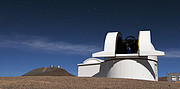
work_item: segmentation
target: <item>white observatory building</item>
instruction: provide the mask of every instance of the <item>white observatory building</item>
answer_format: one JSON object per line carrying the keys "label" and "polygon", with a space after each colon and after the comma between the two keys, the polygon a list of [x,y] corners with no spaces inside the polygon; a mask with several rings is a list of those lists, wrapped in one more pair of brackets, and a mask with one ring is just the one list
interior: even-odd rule
{"label": "white observatory building", "polygon": [[[82,64],[78,64],[78,77],[100,77],[117,78],[121,78],[136,79],[145,80],[158,81],[157,58],[157,56],[161,56],[165,55],[164,52],[156,50],[155,49],[151,42],[151,40],[150,31],[139,31],[139,35],[137,40],[134,36],[129,36],[124,39],[122,37],[120,33],[121,32],[109,32],[106,36],[104,46],[104,51],[96,52],[98,53],[93,53],[92,56],[93,58],[86,59]],[[104,60],[98,59],[98,57],[102,58],[103,56]]]}

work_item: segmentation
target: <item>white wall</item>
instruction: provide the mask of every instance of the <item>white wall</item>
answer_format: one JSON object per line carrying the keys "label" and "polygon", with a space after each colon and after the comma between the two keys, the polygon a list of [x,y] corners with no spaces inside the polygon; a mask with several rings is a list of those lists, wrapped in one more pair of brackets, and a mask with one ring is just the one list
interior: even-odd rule
{"label": "white wall", "polygon": [[78,77],[101,77],[118,78],[124,78],[135,79],[148,80],[157,81],[158,79],[157,71],[155,71],[155,68],[157,68],[157,62],[148,60],[138,59],[120,59],[116,60],[112,60],[105,62],[100,63],[102,64],[92,65],[78,66]]}

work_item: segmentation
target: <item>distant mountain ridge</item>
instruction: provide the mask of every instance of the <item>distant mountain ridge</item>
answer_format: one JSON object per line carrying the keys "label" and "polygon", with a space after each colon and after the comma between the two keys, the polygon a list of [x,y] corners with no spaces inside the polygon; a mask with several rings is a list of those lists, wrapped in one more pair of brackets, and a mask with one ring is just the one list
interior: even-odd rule
{"label": "distant mountain ridge", "polygon": [[75,76],[69,73],[65,70],[61,68],[56,68],[42,67],[43,68],[39,68],[32,70],[29,72],[23,75],[24,76]]}

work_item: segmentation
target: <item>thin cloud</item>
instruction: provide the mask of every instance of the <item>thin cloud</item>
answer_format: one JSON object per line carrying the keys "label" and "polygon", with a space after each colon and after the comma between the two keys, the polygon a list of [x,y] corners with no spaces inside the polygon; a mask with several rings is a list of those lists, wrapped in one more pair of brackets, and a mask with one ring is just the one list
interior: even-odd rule
{"label": "thin cloud", "polygon": [[58,41],[53,41],[46,38],[35,36],[24,36],[14,35],[16,36],[11,36],[11,38],[8,36],[1,36],[0,39],[0,47],[13,48],[27,50],[35,50],[48,53],[54,53],[59,54],[57,53],[79,54],[85,54],[92,53],[96,51],[100,50],[99,47],[95,46],[96,45],[82,44],[74,44],[60,41],[56,42]]}
{"label": "thin cloud", "polygon": [[180,49],[170,49],[165,52],[166,53],[165,57],[176,58],[180,58]]}

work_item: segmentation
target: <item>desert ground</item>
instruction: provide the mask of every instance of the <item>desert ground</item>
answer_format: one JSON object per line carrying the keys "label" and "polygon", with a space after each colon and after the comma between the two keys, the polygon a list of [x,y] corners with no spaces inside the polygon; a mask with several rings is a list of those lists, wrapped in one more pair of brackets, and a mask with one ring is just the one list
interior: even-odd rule
{"label": "desert ground", "polygon": [[110,78],[97,78],[93,77],[89,78],[80,77],[68,76],[22,76],[20,77],[0,77],[0,89],[180,89],[180,83],[163,81],[157,81],[159,82],[153,81],[136,80],[130,79]]}

